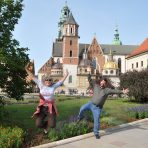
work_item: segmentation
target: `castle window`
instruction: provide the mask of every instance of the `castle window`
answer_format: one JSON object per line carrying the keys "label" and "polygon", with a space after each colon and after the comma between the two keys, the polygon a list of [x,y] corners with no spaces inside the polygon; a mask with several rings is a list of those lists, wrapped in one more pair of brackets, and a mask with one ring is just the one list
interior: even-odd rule
{"label": "castle window", "polygon": [[70,40],[70,45],[72,45],[72,40]]}
{"label": "castle window", "polygon": [[119,57],[118,62],[119,74],[121,71],[121,57],[120,59]]}
{"label": "castle window", "polygon": [[69,83],[72,83],[72,76],[70,74],[69,79]]}
{"label": "castle window", "polygon": [[70,29],[71,35],[73,32],[73,28]]}
{"label": "castle window", "polygon": [[136,62],[136,68],[138,68],[138,62]]}
{"label": "castle window", "polygon": [[132,64],[132,70],[134,68],[134,64]]}
{"label": "castle window", "polygon": [[143,67],[143,61],[141,61],[141,67]]}
{"label": "castle window", "polygon": [[113,70],[110,70],[110,74],[113,74]]}
{"label": "castle window", "polygon": [[65,34],[67,34],[67,27],[65,30]]}
{"label": "castle window", "polygon": [[94,58],[93,57],[92,64],[95,69],[97,65],[96,64],[96,59]]}
{"label": "castle window", "polygon": [[72,51],[70,49],[70,57],[72,57]]}
{"label": "castle window", "polygon": [[108,74],[108,71],[106,69],[105,73]]}

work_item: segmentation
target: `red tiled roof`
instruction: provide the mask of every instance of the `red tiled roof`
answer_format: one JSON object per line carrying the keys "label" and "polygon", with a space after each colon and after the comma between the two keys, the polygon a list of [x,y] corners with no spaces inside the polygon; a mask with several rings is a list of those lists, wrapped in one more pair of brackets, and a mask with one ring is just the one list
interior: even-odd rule
{"label": "red tiled roof", "polygon": [[143,42],[138,48],[131,52],[131,53],[127,58],[138,55],[145,52],[148,52],[148,38],[146,38]]}

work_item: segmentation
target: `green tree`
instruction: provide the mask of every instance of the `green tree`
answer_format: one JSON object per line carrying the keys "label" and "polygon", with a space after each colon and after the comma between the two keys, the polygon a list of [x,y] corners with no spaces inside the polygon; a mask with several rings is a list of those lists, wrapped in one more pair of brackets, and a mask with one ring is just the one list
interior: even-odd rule
{"label": "green tree", "polygon": [[139,71],[139,72],[135,70],[134,71],[130,71],[125,73],[120,76],[120,84],[121,82],[120,87],[123,88],[129,88],[129,95],[130,97],[134,97],[135,99],[135,101],[140,102],[144,102],[148,101],[148,69],[144,69],[146,70]]}
{"label": "green tree", "polygon": [[13,38],[12,31],[14,31],[15,26],[18,22],[19,18],[21,17],[21,13],[23,9],[23,7],[22,0],[0,0],[0,31],[2,34],[0,37],[0,88],[2,88],[3,92],[7,93],[9,97],[14,98],[18,100],[21,99],[22,96],[26,90],[26,85],[27,85],[25,81],[26,73],[24,68],[26,64],[29,60],[28,53],[27,55],[28,48],[24,48],[20,47],[19,42],[15,39]]}

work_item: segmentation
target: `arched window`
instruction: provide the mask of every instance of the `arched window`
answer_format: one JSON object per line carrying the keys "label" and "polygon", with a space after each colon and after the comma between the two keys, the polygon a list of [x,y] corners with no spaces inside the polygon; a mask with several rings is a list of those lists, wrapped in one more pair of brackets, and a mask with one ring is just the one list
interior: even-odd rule
{"label": "arched window", "polygon": [[70,40],[70,45],[72,45],[72,40]]}
{"label": "arched window", "polygon": [[121,73],[121,57],[120,59],[119,57],[118,62],[119,73]]}
{"label": "arched window", "polygon": [[115,72],[112,70],[110,70],[110,74],[113,74]]}
{"label": "arched window", "polygon": [[72,83],[72,76],[70,74],[69,79],[69,83]]}
{"label": "arched window", "polygon": [[60,63],[60,59],[58,57],[57,62],[58,63]]}
{"label": "arched window", "polygon": [[67,34],[67,27],[65,30],[65,34]]}
{"label": "arched window", "polygon": [[96,60],[97,59],[93,58],[92,63],[93,66],[96,70]]}
{"label": "arched window", "polygon": [[70,57],[72,57],[72,51],[70,49]]}
{"label": "arched window", "polygon": [[70,30],[71,34],[73,33],[73,30],[72,26]]}

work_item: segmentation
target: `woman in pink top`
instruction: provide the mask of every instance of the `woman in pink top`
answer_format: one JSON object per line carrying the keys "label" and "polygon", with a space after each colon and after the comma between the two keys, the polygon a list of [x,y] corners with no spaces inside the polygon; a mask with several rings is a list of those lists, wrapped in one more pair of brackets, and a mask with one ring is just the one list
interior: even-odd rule
{"label": "woman in pink top", "polygon": [[[47,133],[49,129],[49,127],[54,128],[55,128],[56,124],[56,117],[58,113],[54,102],[55,98],[54,93],[55,89],[62,85],[65,80],[69,74],[67,70],[65,74],[61,80],[54,84],[53,83],[53,79],[49,76],[44,77],[43,81],[39,81],[33,74],[32,72],[32,68],[29,63],[26,67],[26,71],[28,75],[27,77],[27,81],[29,81],[33,80],[38,86],[40,90],[40,95],[39,93],[40,99],[39,104],[36,111],[33,115],[32,117],[36,116],[36,126],[44,129],[44,133]],[[46,122],[45,119],[47,116],[48,118],[48,120]]]}

